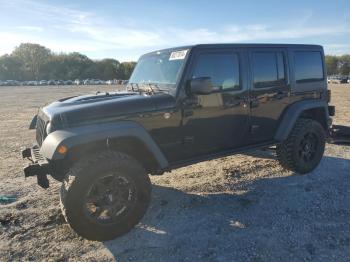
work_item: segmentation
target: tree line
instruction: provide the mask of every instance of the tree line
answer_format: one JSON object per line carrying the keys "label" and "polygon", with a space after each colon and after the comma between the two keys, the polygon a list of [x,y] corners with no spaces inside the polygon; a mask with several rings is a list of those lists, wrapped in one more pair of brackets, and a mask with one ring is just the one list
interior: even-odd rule
{"label": "tree line", "polygon": [[346,76],[350,75],[350,55],[334,56],[330,55],[326,55],[325,60],[327,67],[327,71],[328,75],[342,75]]}
{"label": "tree line", "polygon": [[[103,80],[118,79],[129,79],[130,76],[136,64],[135,62],[124,62],[120,63],[117,59],[113,59],[93,60],[84,55],[77,52],[69,53],[54,53],[49,49],[38,44],[24,43],[16,47],[12,53],[4,55],[0,57],[0,80],[14,80],[23,81],[38,80],[61,79],[65,80],[84,79],[99,79]],[[327,55],[325,59],[327,68],[328,75],[350,75],[350,55],[335,56]]]}
{"label": "tree line", "polygon": [[99,79],[103,80],[118,79],[129,79],[130,76],[136,64],[135,62],[120,62],[115,59],[111,59],[93,60],[84,55],[77,52],[69,53],[54,53],[49,49],[38,44],[24,43],[16,47],[12,53],[4,55],[0,57],[0,80],[16,80],[20,81],[41,80],[60,79],[64,80],[85,79]]}

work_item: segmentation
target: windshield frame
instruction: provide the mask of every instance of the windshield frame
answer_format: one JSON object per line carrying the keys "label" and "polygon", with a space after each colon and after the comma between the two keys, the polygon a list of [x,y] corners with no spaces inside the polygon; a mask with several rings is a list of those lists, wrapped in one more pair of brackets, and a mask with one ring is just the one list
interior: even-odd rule
{"label": "windshield frame", "polygon": [[[170,85],[172,85],[175,87],[169,87],[169,84],[161,84],[153,82],[154,83],[146,83],[148,82],[143,83],[139,83],[139,85],[143,85],[154,84],[159,85],[159,86],[162,90],[166,89],[172,96],[176,96],[178,93],[179,86],[183,79],[185,70],[191,54],[192,48],[192,46],[185,46],[181,47],[178,47],[166,49],[158,50],[142,55],[138,60],[137,65],[141,59],[148,56],[157,55],[157,53],[162,52],[160,53],[168,52],[170,53],[179,51],[188,50],[181,66],[180,67],[178,76],[175,83]],[[129,86],[133,83],[128,82],[128,86]]]}

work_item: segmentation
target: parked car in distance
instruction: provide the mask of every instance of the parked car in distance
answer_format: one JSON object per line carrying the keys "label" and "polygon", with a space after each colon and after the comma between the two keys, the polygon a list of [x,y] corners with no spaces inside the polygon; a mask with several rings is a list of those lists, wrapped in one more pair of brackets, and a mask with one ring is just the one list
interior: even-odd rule
{"label": "parked car in distance", "polygon": [[14,80],[6,80],[5,83],[5,85],[10,86],[14,86],[18,85],[19,82]]}
{"label": "parked car in distance", "polygon": [[101,85],[106,83],[102,80],[98,79],[88,79],[84,81],[84,84],[91,85]]}
{"label": "parked car in distance", "polygon": [[47,85],[47,81],[45,80],[41,80],[39,83],[40,86],[46,86]]}
{"label": "parked car in distance", "polygon": [[111,79],[113,80],[109,80],[105,82],[105,84],[110,85],[117,85],[118,84],[118,80],[116,79]]}
{"label": "parked car in distance", "polygon": [[83,84],[83,81],[82,81],[78,79],[77,78],[74,82],[75,85],[79,85]]}
{"label": "parked car in distance", "polygon": [[98,79],[94,79],[94,80],[93,84],[96,85],[102,85],[106,83],[102,80]]}
{"label": "parked car in distance", "polygon": [[343,76],[339,78],[340,85],[341,84],[346,84],[348,80],[348,78]]}
{"label": "parked car in distance", "polygon": [[73,83],[73,81],[71,80],[65,80],[64,83],[64,85],[72,85]]}
{"label": "parked car in distance", "polygon": [[348,77],[344,76],[329,76],[331,77],[327,78],[327,83],[336,84],[343,84],[348,82]]}
{"label": "parked car in distance", "polygon": [[48,79],[47,84],[51,86],[51,85],[55,85],[55,81],[53,80],[49,80]]}
{"label": "parked car in distance", "polygon": [[26,85],[31,86],[36,86],[37,84],[37,82],[35,81],[27,81]]}

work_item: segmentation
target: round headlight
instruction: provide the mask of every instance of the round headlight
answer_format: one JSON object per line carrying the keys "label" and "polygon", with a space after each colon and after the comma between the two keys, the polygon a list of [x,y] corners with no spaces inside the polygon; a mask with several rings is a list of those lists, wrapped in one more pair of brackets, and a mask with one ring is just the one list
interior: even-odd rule
{"label": "round headlight", "polygon": [[46,125],[46,133],[47,135],[51,133],[52,131],[52,126],[50,122]]}

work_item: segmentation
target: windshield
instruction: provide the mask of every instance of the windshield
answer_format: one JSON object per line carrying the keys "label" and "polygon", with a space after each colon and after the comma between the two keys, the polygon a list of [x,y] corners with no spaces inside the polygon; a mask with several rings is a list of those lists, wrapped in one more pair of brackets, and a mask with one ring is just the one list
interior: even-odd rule
{"label": "windshield", "polygon": [[188,50],[182,50],[178,51],[162,51],[149,54],[142,56],[139,60],[130,78],[129,83],[130,85],[135,84],[141,85],[144,84],[153,84],[165,87],[174,87],[178,80]]}

